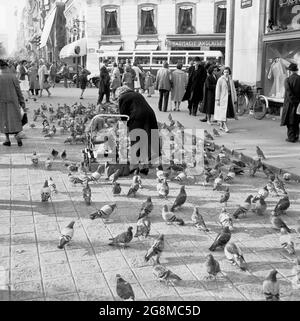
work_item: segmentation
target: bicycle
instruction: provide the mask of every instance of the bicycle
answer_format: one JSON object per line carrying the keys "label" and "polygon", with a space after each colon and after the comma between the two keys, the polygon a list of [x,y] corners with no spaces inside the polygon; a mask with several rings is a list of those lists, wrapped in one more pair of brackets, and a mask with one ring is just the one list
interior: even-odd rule
{"label": "bicycle", "polygon": [[239,87],[237,89],[237,115],[240,116],[244,115],[249,109],[249,99],[247,94],[248,88],[247,86],[239,85]]}

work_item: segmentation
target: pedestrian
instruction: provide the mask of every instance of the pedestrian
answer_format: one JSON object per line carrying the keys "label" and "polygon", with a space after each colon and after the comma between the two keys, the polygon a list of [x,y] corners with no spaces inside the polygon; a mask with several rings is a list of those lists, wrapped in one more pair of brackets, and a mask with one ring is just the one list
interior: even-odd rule
{"label": "pedestrian", "polygon": [[189,61],[189,65],[186,69],[186,73],[188,74],[188,83],[185,94],[182,100],[183,101],[188,101],[188,108],[191,114],[192,107],[192,103],[191,100],[189,100],[191,85],[191,83],[190,78],[194,69],[194,61],[193,59]]}
{"label": "pedestrian", "polygon": [[83,67],[82,66],[79,78],[80,81],[81,91],[80,99],[83,99],[83,96],[84,92],[86,89],[88,82],[88,75],[92,74],[91,73],[91,72]]}
{"label": "pedestrian", "polygon": [[19,82],[15,75],[11,72],[6,61],[0,59],[0,122],[0,132],[4,133],[6,137],[6,141],[2,145],[10,147],[11,143],[9,135],[15,135],[19,147],[23,146],[21,137],[18,135],[22,130],[22,122],[21,107],[25,113],[26,107],[23,96],[21,91]]}
{"label": "pedestrian", "polygon": [[[281,126],[287,126],[287,137],[286,141],[292,143],[296,143],[299,139],[299,129],[300,117],[299,113],[300,109],[300,77],[298,74],[298,68],[297,64],[291,63],[287,69],[292,73],[285,81],[285,92],[283,108],[281,122]],[[298,113],[296,112],[298,108]]]}
{"label": "pedestrian", "polygon": [[40,59],[39,64],[40,65],[38,71],[39,82],[40,92],[39,97],[42,97],[42,93],[44,88],[47,92],[48,94],[48,98],[51,94],[51,93],[49,90],[50,86],[47,79],[48,77],[48,70],[46,66],[45,61],[42,59]]}
{"label": "pedestrian", "polygon": [[125,71],[124,70],[124,64],[123,63],[119,63],[118,66],[120,73],[121,79]]}
{"label": "pedestrian", "polygon": [[201,111],[202,113],[206,114],[206,118],[199,120],[202,122],[207,122],[208,126],[212,124],[211,118],[214,114],[215,104],[215,96],[216,86],[218,79],[219,68],[215,65],[213,65],[208,68],[208,76],[205,82],[204,87],[204,95],[202,107],[203,107]]}
{"label": "pedestrian", "polygon": [[218,79],[216,87],[214,119],[219,122],[220,130],[224,130],[227,134],[229,131],[227,124],[227,119],[233,118],[237,119],[236,113],[235,109],[237,104],[237,95],[234,83],[231,77],[231,70],[229,67],[225,67],[222,76]]}
{"label": "pedestrian", "polygon": [[152,71],[151,66],[149,72],[148,70],[145,76],[145,90],[147,93],[147,97],[151,97],[152,94],[154,94],[154,89],[155,77],[152,73]]}
{"label": "pedestrian", "polygon": [[[127,86],[121,86],[118,90],[119,109],[120,113],[129,116],[129,119],[127,123],[129,134],[134,130],[140,129],[144,130],[147,134],[147,142],[138,142],[145,136],[141,135],[138,140],[136,137],[132,141],[132,145],[139,144],[143,149],[147,144],[147,149],[144,150],[145,154],[139,148],[139,152],[134,155],[140,158],[143,163],[147,169],[147,164],[156,161],[161,154],[159,142],[159,138],[158,127],[157,121],[155,113],[142,94],[135,92]],[[133,162],[131,165],[138,165]],[[154,145],[156,141],[157,145]],[[137,133],[133,134],[136,135]]]}
{"label": "pedestrian", "polygon": [[67,65],[67,63],[63,63],[63,64],[61,68],[61,69],[58,74],[59,74],[63,77],[64,83],[64,87],[67,88],[68,88],[69,71],[69,69]]}
{"label": "pedestrian", "polygon": [[55,62],[53,62],[50,67],[49,70],[49,81],[50,85],[54,88],[56,82],[55,82],[57,74],[57,63]]}
{"label": "pedestrian", "polygon": [[131,72],[131,70],[130,66],[126,66],[125,69],[125,73],[123,74],[122,81],[123,86],[127,86],[131,89],[134,90],[134,78]]}
{"label": "pedestrian", "polygon": [[141,71],[140,75],[139,73],[139,77],[141,88],[141,92],[144,93],[145,91],[145,72],[143,68],[139,62],[137,65],[138,67]]}
{"label": "pedestrian", "polygon": [[37,64],[34,62],[32,62],[28,70],[29,82],[29,90],[30,90],[32,95],[34,95],[38,96],[39,92],[39,86],[38,69]]}
{"label": "pedestrian", "polygon": [[112,93],[113,98],[111,99],[116,100],[116,94],[115,96],[116,91],[121,85],[121,76],[120,71],[116,62],[115,64],[114,62],[113,67],[111,74],[111,85],[110,89]]}
{"label": "pedestrian", "polygon": [[194,66],[190,67],[190,71],[189,69],[190,75],[189,80],[186,92],[183,98],[183,101],[188,100],[189,102],[188,106],[190,115],[196,116],[197,114],[199,103],[202,102],[203,98],[203,91],[204,85],[207,75],[207,73],[199,57],[195,57],[194,62]]}
{"label": "pedestrian", "polygon": [[158,107],[159,111],[167,112],[168,106],[169,96],[171,88],[171,73],[169,69],[169,64],[165,61],[162,68],[158,71],[156,79],[155,88],[157,90],[159,90],[159,98]]}
{"label": "pedestrian", "polygon": [[171,95],[171,99],[174,103],[174,111],[180,111],[180,105],[181,103],[187,87],[188,79],[187,75],[182,69],[183,66],[182,63],[177,63],[177,68],[172,74],[172,84]]}
{"label": "pedestrian", "polygon": [[31,98],[30,97],[29,84],[28,75],[28,71],[26,67],[27,62],[26,60],[22,60],[17,67],[17,77],[20,83],[20,88],[22,92],[26,92],[27,94],[27,99]]}
{"label": "pedestrian", "polygon": [[141,89],[140,76],[142,73],[141,69],[137,66],[137,62],[134,62],[132,68],[133,69],[135,73],[134,84],[134,89],[137,93]]}
{"label": "pedestrian", "polygon": [[105,94],[106,97],[106,103],[110,103],[110,76],[107,68],[108,66],[108,59],[106,59],[102,62],[104,63],[100,70],[100,80],[99,85],[98,100],[97,104],[102,104],[102,101]]}

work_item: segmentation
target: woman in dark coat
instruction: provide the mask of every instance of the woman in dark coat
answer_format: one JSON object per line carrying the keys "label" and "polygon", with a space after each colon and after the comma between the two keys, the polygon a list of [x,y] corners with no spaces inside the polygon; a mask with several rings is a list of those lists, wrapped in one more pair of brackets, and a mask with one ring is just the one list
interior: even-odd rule
{"label": "woman in dark coat", "polygon": [[18,146],[22,146],[22,140],[17,134],[22,131],[22,122],[20,106],[25,110],[25,105],[24,98],[21,91],[20,87],[19,82],[14,74],[10,70],[7,63],[4,60],[0,59],[0,132],[4,133],[6,137],[6,141],[2,144],[5,146],[11,146],[9,135],[14,134],[18,144]]}
{"label": "woman in dark coat", "polygon": [[214,115],[215,99],[215,94],[217,81],[218,79],[217,74],[219,70],[217,66],[210,66],[208,69],[208,76],[205,82],[204,87],[203,109],[202,112],[206,114],[206,118],[201,120],[201,121],[205,122],[206,120],[210,126],[211,122],[211,116]]}
{"label": "woman in dark coat", "polygon": [[[145,162],[150,161],[155,159],[162,154],[160,152],[159,137],[158,126],[156,117],[154,112],[150,105],[147,102],[142,94],[135,92],[127,86],[123,86],[118,89],[119,99],[119,110],[120,114],[128,115],[129,119],[127,125],[129,132],[135,129],[142,129],[146,131],[148,139],[148,159],[144,159],[147,157],[141,157]],[[158,144],[154,146],[150,145],[153,138]]]}

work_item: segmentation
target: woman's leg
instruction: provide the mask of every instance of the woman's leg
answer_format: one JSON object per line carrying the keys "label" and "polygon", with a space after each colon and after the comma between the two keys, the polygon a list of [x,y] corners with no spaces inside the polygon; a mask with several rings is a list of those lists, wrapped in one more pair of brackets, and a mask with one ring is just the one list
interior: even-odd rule
{"label": "woman's leg", "polygon": [[49,89],[46,89],[49,97],[50,95],[51,97],[51,91],[50,93]]}
{"label": "woman's leg", "polygon": [[19,147],[23,146],[22,140],[19,136],[19,133],[17,133],[16,135],[15,133],[15,138],[17,141],[17,143]]}
{"label": "woman's leg", "polygon": [[177,110],[180,111],[180,106],[181,102],[178,102],[178,106]]}
{"label": "woman's leg", "polygon": [[83,97],[83,95],[85,90],[83,88],[81,92],[80,99],[84,98]]}
{"label": "woman's leg", "polygon": [[42,96],[43,89],[40,89],[39,97],[43,97]]}
{"label": "woman's leg", "polygon": [[5,134],[5,138],[6,138],[4,143],[2,144],[5,146],[11,146],[10,137],[9,139],[9,134]]}
{"label": "woman's leg", "polygon": [[178,102],[174,101],[174,107],[173,111],[176,111],[177,109],[177,103]]}

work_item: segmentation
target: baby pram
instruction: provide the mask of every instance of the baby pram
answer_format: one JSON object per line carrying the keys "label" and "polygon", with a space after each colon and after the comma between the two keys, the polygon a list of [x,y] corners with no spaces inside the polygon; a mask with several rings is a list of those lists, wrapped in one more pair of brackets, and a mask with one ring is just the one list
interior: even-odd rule
{"label": "baby pram", "polygon": [[122,162],[120,162],[120,144],[127,140],[126,144],[128,144],[127,130],[125,135],[120,135],[123,137],[119,137],[120,133],[120,127],[124,128],[124,125],[127,129],[127,121],[129,120],[129,116],[125,115],[103,113],[95,116],[91,121],[86,132],[86,146],[83,152],[84,162],[90,171],[95,171],[100,164],[104,164],[107,162],[116,169],[120,169],[120,176],[126,176],[130,174],[129,162],[124,163],[124,156],[128,160],[128,151],[126,150],[127,155],[124,155],[124,149],[122,149]]}

